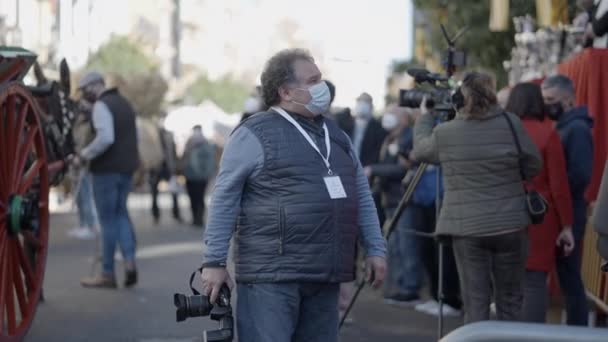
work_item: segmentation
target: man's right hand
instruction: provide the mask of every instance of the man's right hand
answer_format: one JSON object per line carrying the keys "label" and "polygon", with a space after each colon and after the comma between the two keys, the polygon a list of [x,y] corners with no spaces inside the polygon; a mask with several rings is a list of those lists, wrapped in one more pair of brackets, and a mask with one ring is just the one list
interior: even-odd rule
{"label": "man's right hand", "polygon": [[223,284],[226,283],[232,291],[234,284],[226,268],[217,268],[203,268],[202,275],[201,273],[203,295],[210,296],[210,303],[215,303],[217,299],[218,295]]}

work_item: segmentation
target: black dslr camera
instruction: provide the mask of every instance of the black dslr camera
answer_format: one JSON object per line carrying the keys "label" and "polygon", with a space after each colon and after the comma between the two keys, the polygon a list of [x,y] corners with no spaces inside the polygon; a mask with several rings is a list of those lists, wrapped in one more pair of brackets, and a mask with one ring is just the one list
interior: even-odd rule
{"label": "black dslr camera", "polygon": [[174,294],[174,304],[176,308],[176,321],[180,322],[192,317],[197,317],[210,316],[211,319],[219,322],[219,329],[210,331],[204,331],[203,336],[203,341],[208,342],[231,342],[234,337],[234,319],[232,313],[232,308],[230,303],[231,295],[230,290],[226,284],[222,286],[217,300],[215,304],[211,303],[208,296],[201,295],[192,285],[196,271],[192,274],[189,285],[194,295],[190,296],[178,293]]}

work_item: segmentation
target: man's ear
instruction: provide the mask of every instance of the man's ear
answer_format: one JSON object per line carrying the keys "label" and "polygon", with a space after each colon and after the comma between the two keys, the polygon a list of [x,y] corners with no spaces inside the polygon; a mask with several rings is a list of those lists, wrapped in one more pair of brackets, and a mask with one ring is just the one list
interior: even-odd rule
{"label": "man's ear", "polygon": [[278,92],[281,99],[282,100],[288,101],[288,102],[292,100],[292,96],[291,94],[292,90],[284,86],[282,86],[278,88]]}

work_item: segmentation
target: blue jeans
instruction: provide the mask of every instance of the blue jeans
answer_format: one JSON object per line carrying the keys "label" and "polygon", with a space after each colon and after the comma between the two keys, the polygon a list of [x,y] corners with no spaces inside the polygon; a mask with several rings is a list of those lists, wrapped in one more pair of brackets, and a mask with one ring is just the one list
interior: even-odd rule
{"label": "blue jeans", "polygon": [[78,209],[79,223],[79,227],[85,227],[92,228],[97,225],[97,219],[94,208],[94,202],[93,198],[92,189],[91,176],[87,173],[82,176],[80,183],[80,187],[78,192],[76,196],[76,204]]}
{"label": "blue jeans", "polygon": [[571,254],[566,257],[558,257],[556,260],[556,267],[561,289],[566,302],[567,320],[567,325],[587,326],[588,322],[588,305],[585,288],[581,276],[581,266],[582,256],[581,243],[584,237],[584,233],[586,222],[586,203],[582,200],[577,201],[573,199],[574,209],[573,233],[575,241],[575,247]]}
{"label": "blue jeans", "polygon": [[[396,290],[399,294],[406,295],[418,294],[422,284],[422,267],[417,237],[408,232],[417,230],[421,230],[419,226],[424,223],[419,215],[415,206],[410,206],[405,209],[400,218],[394,231],[392,232],[388,242],[388,272],[385,282],[385,291],[389,293]],[[395,208],[390,208],[385,210],[387,219],[391,219],[395,212]]]}
{"label": "blue jeans", "polygon": [[335,283],[257,283],[251,284],[237,283],[237,307],[236,318],[239,342],[306,342],[310,341],[327,342],[338,342],[338,305],[339,284]]}
{"label": "blue jeans", "polygon": [[102,256],[103,270],[104,274],[114,274],[114,257],[117,243],[119,244],[123,257],[126,262],[133,262],[135,259],[135,233],[129,217],[127,206],[127,198],[131,188],[132,175],[128,174],[107,173],[103,174],[93,174],[93,187],[96,206],[102,231],[103,243]]}

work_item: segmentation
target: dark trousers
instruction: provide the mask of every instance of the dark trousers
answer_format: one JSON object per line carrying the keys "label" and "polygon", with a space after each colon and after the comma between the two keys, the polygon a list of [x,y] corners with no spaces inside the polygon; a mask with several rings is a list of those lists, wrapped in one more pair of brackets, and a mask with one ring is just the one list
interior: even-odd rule
{"label": "dark trousers", "polygon": [[581,245],[584,235],[586,220],[586,204],[583,199],[577,200],[573,199],[574,209],[573,233],[575,240],[575,246],[570,256],[564,257],[558,257],[556,260],[556,268],[561,290],[566,301],[567,321],[567,325],[587,326],[588,322],[588,305],[585,288],[582,279],[581,272],[582,252]]}
{"label": "dark trousers", "polygon": [[548,275],[547,272],[527,270],[525,275],[524,290],[524,299],[522,313],[522,320],[526,322],[539,323],[545,323],[549,297],[549,293],[547,285],[547,279]]}
{"label": "dark trousers", "polygon": [[527,238],[527,231],[523,229],[516,232],[493,236],[471,237],[453,237],[453,246],[459,273],[463,301],[465,312],[465,324],[490,319],[489,307],[493,297],[496,302],[498,320],[513,321],[520,321],[523,301],[523,286],[528,245]]}
{"label": "dark trousers", "polygon": [[[161,212],[158,205],[158,195],[159,197],[158,185],[162,178],[159,172],[155,171],[150,171],[149,178],[149,182],[152,198],[152,213],[155,221],[158,222],[161,216]],[[178,199],[178,194],[172,192],[172,199],[173,201],[172,214],[175,220],[181,221],[181,216],[179,208]]]}
{"label": "dark trousers", "polygon": [[[457,309],[461,309],[462,305],[460,294],[459,278],[451,241],[446,239],[442,241],[443,249],[443,265],[442,269],[443,275],[443,302]],[[419,237],[419,248],[422,262],[429,278],[430,286],[430,290],[432,298],[438,301],[439,259],[439,243],[434,239],[423,237]],[[418,215],[416,229],[421,232],[430,233],[434,232],[436,220],[436,210],[435,206],[423,206],[411,205],[416,211]]]}
{"label": "dark trousers", "polygon": [[205,205],[204,198],[207,184],[207,180],[187,180],[186,185],[191,207],[192,215],[192,221],[193,225],[202,226],[203,224],[203,219],[205,211]]}

